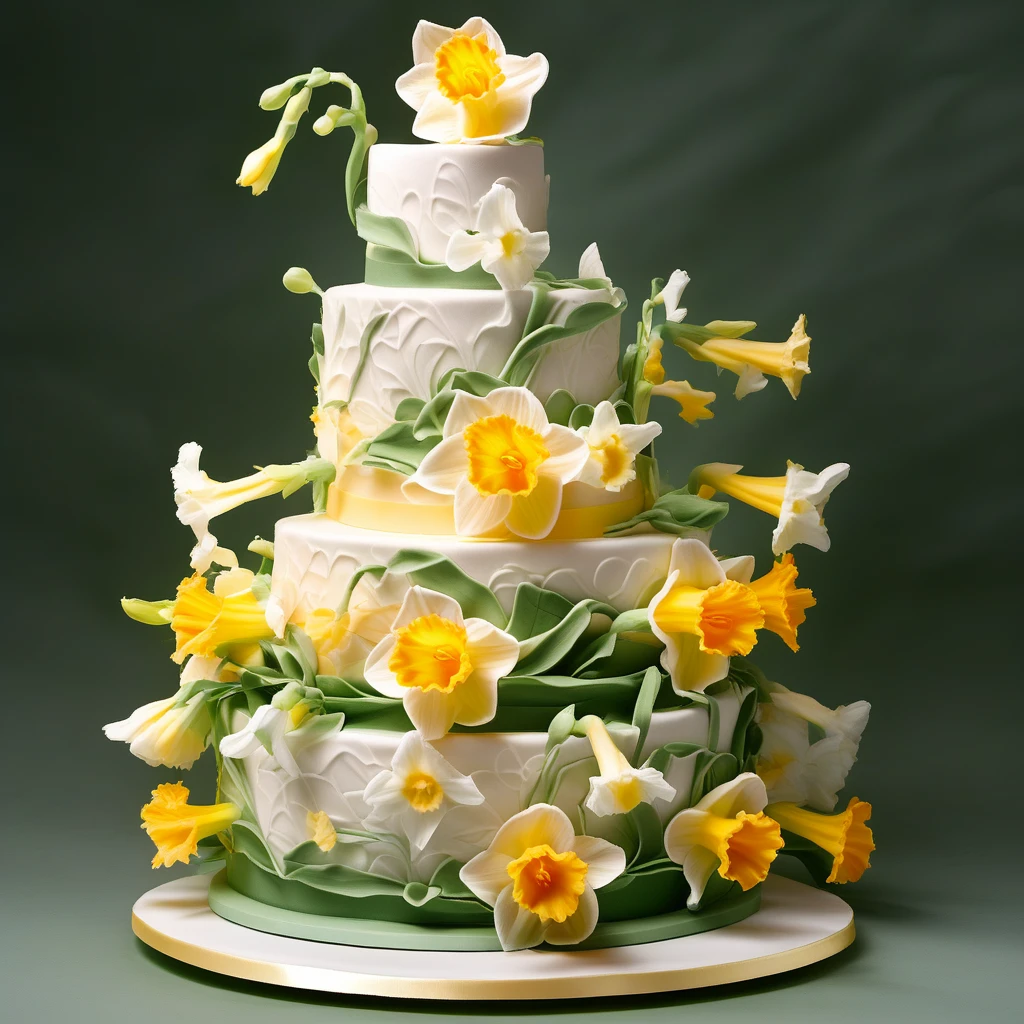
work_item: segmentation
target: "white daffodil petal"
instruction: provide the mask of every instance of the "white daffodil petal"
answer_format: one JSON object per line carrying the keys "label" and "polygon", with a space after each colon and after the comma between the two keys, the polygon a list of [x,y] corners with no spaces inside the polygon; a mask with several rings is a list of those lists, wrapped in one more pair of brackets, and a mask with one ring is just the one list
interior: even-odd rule
{"label": "white daffodil petal", "polygon": [[[412,38],[413,60],[416,65],[425,64],[433,65],[436,50],[456,33],[455,29],[437,24],[426,20],[420,20],[417,25]],[[464,26],[460,31],[466,31]]]}
{"label": "white daffodil petal", "polygon": [[691,910],[697,909],[709,879],[719,867],[719,859],[715,854],[701,846],[691,847],[682,863],[685,878],[690,888],[690,893],[687,900],[687,907]]}
{"label": "white daffodil petal", "polygon": [[403,699],[408,689],[400,685],[388,665],[390,658],[395,646],[395,636],[390,634],[374,647],[366,659],[363,671],[363,679],[381,694],[392,698]]}
{"label": "white daffodil petal", "polygon": [[510,883],[499,895],[495,903],[494,925],[503,950],[507,952],[522,949],[530,948],[540,944],[544,940],[545,926],[539,916],[521,907],[514,901],[513,888]]}
{"label": "white daffodil petal", "polygon": [[497,680],[486,673],[473,672],[471,676],[457,687],[453,694],[447,695],[449,703],[452,707],[452,720],[446,727],[445,732],[453,722],[468,726],[482,725],[492,720],[497,708]]}
{"label": "white daffodil petal", "polygon": [[445,263],[452,270],[456,272],[462,272],[486,259],[491,250],[488,237],[477,234],[470,234],[466,232],[457,232],[450,236],[445,253]]}
{"label": "white daffodil petal", "polygon": [[500,892],[507,887],[511,887],[511,880],[507,870],[512,857],[501,851],[485,850],[475,856],[461,868],[459,875],[464,884],[479,898],[491,906],[495,905]]}
{"label": "white daffodil petal", "polygon": [[670,558],[670,572],[678,571],[677,586],[690,586],[702,589],[708,589],[725,581],[726,577],[723,568],[708,546],[701,541],[693,538],[681,538],[674,541]]}
{"label": "white daffodil petal", "polygon": [[459,141],[462,135],[463,121],[459,106],[452,103],[436,91],[431,91],[425,98],[417,113],[412,129],[413,135],[428,142],[445,143],[454,143]]}
{"label": "white daffodil petal", "polygon": [[524,230],[524,226],[517,212],[515,194],[511,189],[504,185],[495,182],[480,201],[476,224],[477,230],[483,235],[496,238],[500,238],[509,233]]}
{"label": "white daffodil petal", "polygon": [[547,59],[541,54],[536,52],[526,57],[510,55],[503,56],[498,62],[506,78],[507,87],[519,93],[529,92],[529,98],[544,85],[549,73],[549,65]]}
{"label": "white daffodil petal", "polygon": [[[424,739],[435,740],[442,738],[455,722],[456,704],[449,699],[449,695],[436,690],[427,691],[414,687],[406,688],[404,706],[407,714],[414,727],[420,732]],[[467,684],[463,683],[460,690]]]}
{"label": "white daffodil petal", "polygon": [[600,838],[589,836],[576,836],[573,841],[573,851],[588,865],[587,884],[595,889],[603,887],[623,873],[626,867],[625,851],[618,846]]}
{"label": "white daffodil petal", "polygon": [[515,815],[500,827],[491,844],[491,849],[507,855],[510,860],[517,859],[523,852],[531,847],[547,844],[557,851],[571,849],[575,838],[573,826],[567,815],[559,808],[546,804],[535,804]]}
{"label": "white daffodil petal", "polygon": [[436,79],[432,63],[419,63],[396,80],[396,90],[403,101],[417,110],[421,108],[427,99],[428,95],[436,89]]}
{"label": "white daffodil petal", "polygon": [[[444,424],[444,436],[446,440],[457,440],[464,446],[461,433],[472,423],[504,411],[503,409],[496,409],[492,397],[495,393],[482,397],[458,390]],[[499,387],[498,392],[505,390]]]}
{"label": "white daffodil petal", "polygon": [[593,241],[582,254],[579,262],[578,275],[579,279],[608,279],[597,243]]}
{"label": "white daffodil petal", "polygon": [[465,621],[469,655],[474,671],[499,679],[511,672],[519,658],[519,643],[512,635],[499,629],[491,623],[479,618],[470,618]]}
{"label": "white daffodil petal", "polygon": [[569,482],[580,472],[589,459],[589,447],[587,441],[574,431],[560,425],[553,424],[548,427],[544,437],[544,443],[550,454],[541,468],[546,475],[555,476],[563,482]]}
{"label": "white daffodil petal", "polygon": [[508,516],[514,500],[509,494],[481,495],[467,479],[462,479],[455,492],[454,515],[456,533],[460,536],[478,536],[489,532],[499,526]]}
{"label": "white daffodil petal", "polygon": [[478,16],[470,17],[456,32],[472,37],[483,34],[489,47],[494,50],[498,59],[505,57],[506,51],[500,35],[486,19]]}
{"label": "white daffodil petal", "polygon": [[720,560],[720,564],[725,574],[726,578],[732,580],[746,584],[750,582],[755,568],[755,560],[753,556],[745,555]]}
{"label": "white daffodil petal", "polygon": [[538,476],[536,486],[527,494],[512,496],[511,507],[505,519],[506,525],[510,531],[520,537],[530,540],[541,540],[549,534],[560,514],[562,499],[562,482],[553,476],[542,474]]}
{"label": "white daffodil petal", "polygon": [[553,945],[575,945],[589,937],[593,932],[597,924],[599,911],[597,898],[592,886],[588,883],[579,898],[579,902],[576,911],[563,922],[549,921],[544,933],[544,941]]}
{"label": "white daffodil petal", "polygon": [[767,795],[764,783],[755,773],[746,772],[717,787],[703,797],[694,807],[725,818],[733,818],[741,811],[752,813],[762,812],[767,804]]}
{"label": "white daffodil petal", "polygon": [[409,590],[393,623],[392,631],[400,629],[416,619],[433,614],[462,626],[464,619],[461,607],[457,601],[448,595],[417,586],[413,586]]}
{"label": "white daffodil petal", "polygon": [[529,389],[518,387],[504,387],[493,390],[485,399],[489,407],[489,415],[507,415],[521,425],[543,435],[550,429],[545,409],[539,399]]}

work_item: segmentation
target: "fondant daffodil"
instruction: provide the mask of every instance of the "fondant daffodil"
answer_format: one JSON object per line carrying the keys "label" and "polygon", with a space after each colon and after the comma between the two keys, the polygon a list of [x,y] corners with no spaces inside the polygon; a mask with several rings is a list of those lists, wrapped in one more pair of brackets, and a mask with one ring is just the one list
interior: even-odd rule
{"label": "fondant daffodil", "polygon": [[666,645],[661,657],[662,666],[669,672],[676,692],[699,691],[728,675],[730,655],[747,655],[757,642],[756,631],[764,626],[764,615],[753,590],[733,577],[702,541],[691,538],[680,538],[673,543],[668,578],[648,606],[648,616],[653,632]]}
{"label": "fondant daffodil", "polygon": [[789,462],[786,475],[779,477],[759,477],[740,475],[741,466],[715,463],[697,467],[690,480],[700,484],[699,495],[707,498],[719,491],[776,517],[779,521],[772,536],[772,552],[781,555],[800,542],[822,551],[829,550],[830,539],[823,520],[823,510],[832,492],[849,474],[850,466],[844,463],[833,464],[818,474],[806,471],[797,463]]}
{"label": "fondant daffodil", "polygon": [[716,399],[716,393],[695,389],[686,381],[665,380],[666,375],[662,360],[664,341],[658,334],[650,339],[647,356],[643,368],[644,381],[653,386],[650,394],[669,398],[677,402],[680,407],[679,416],[687,423],[696,426],[700,420],[714,418],[714,413],[706,407]]}
{"label": "fondant daffodil", "polygon": [[671,801],[677,792],[665,779],[660,771],[652,767],[634,768],[615,743],[603,721],[595,716],[588,716],[583,721],[599,771],[600,775],[591,777],[589,792],[584,806],[596,815],[601,816],[629,812],[642,803],[652,803],[657,800]]}
{"label": "fondant daffodil", "polygon": [[481,805],[485,799],[473,779],[459,772],[415,730],[406,734],[399,743],[390,768],[372,778],[363,794],[364,801],[373,809],[365,824],[368,829],[390,832],[399,831],[407,837],[414,848],[423,849],[447,813],[454,807],[462,805]]}
{"label": "fondant daffodil", "polygon": [[533,97],[545,82],[548,72],[548,62],[539,52],[525,58],[506,53],[501,39],[491,25],[482,18],[473,17],[456,30],[420,20],[413,36],[413,68],[397,79],[396,88],[401,98],[417,112],[412,134],[429,141],[446,143],[469,142],[498,142],[521,131],[528,122]]}
{"label": "fondant daffodil", "polygon": [[503,525],[511,532],[526,539],[542,539],[549,534],[561,511],[563,486],[579,474],[590,455],[586,441],[569,428],[549,423],[541,402],[527,388],[507,387],[494,390],[484,398],[458,391],[445,422],[443,440],[425,456],[416,472],[409,479],[408,490],[416,484],[436,493],[454,495],[455,531],[462,536],[484,535]]}
{"label": "fondant daffodil", "polygon": [[[192,766],[209,744],[212,724],[204,693],[199,692],[180,704],[178,695],[146,704],[136,710],[128,719],[103,726],[105,735],[112,740],[130,743],[130,752],[150,765],[186,769]],[[217,658],[191,657],[183,670],[180,681],[181,688],[198,679],[218,680],[221,660]]]}
{"label": "fondant daffodil", "polygon": [[767,574],[750,582],[749,586],[757,598],[765,617],[764,628],[777,634],[794,652],[798,651],[797,634],[798,627],[805,621],[807,609],[814,606],[816,602],[810,589],[795,587],[798,572],[792,554],[788,552],[774,564]]}
{"label": "fondant daffodil", "polygon": [[411,587],[389,634],[371,651],[364,668],[365,681],[386,696],[402,699],[409,719],[425,740],[436,740],[446,734],[453,724],[481,725],[491,720],[497,707],[497,681],[509,673],[518,660],[519,646],[515,638],[481,618],[464,619],[459,603],[449,596],[418,587]]}
{"label": "fondant daffodil", "polygon": [[823,849],[833,857],[831,871],[826,880],[830,883],[856,882],[870,866],[870,854],[875,848],[872,830],[865,824],[871,815],[871,805],[853,796],[844,812],[833,815],[820,814],[791,803],[771,803],[765,811],[787,831],[808,840]]}
{"label": "fondant daffodil", "polygon": [[158,849],[152,861],[153,869],[162,866],[169,867],[178,862],[185,863],[197,852],[199,841],[226,829],[239,817],[240,811],[234,804],[225,802],[213,805],[197,806],[188,804],[189,790],[181,782],[160,784],[152,793],[152,800],[141,809],[142,825]]}
{"label": "fondant daffodil", "polygon": [[809,348],[811,339],[806,333],[806,318],[802,314],[794,324],[790,337],[786,342],[776,343],[761,342],[742,338],[715,337],[701,343],[681,338],[677,343],[695,359],[713,363],[720,369],[728,370],[738,375],[735,396],[739,399],[754,391],[762,389],[767,384],[766,375],[780,377],[793,398],[798,397],[803,377],[809,373]]}
{"label": "fondant daffodil", "polygon": [[606,271],[596,242],[590,244],[581,255],[578,268],[578,276],[580,280],[597,281],[612,294],[613,304],[618,305],[625,301],[625,294],[623,290],[615,286]]}
{"label": "fondant daffodil", "polygon": [[312,92],[308,87],[300,90],[289,98],[286,104],[274,136],[260,147],[248,154],[244,161],[236,183],[244,187],[251,187],[253,195],[258,195],[266,191],[275,174],[286,146],[293,137],[299,121],[308,108]]}
{"label": "fondant daffodil", "polygon": [[[759,704],[757,722],[763,735],[755,771],[765,781],[770,801],[792,803],[822,811],[832,811],[857,756],[861,735],[867,722],[871,706],[863,700],[831,711],[810,697],[777,687],[772,693],[772,703]],[[825,733],[811,742],[808,723],[815,725]]]}
{"label": "fondant daffodil", "polygon": [[580,481],[591,486],[617,492],[636,477],[635,464],[636,455],[650,444],[662,431],[660,424],[653,422],[638,424],[620,422],[614,406],[609,401],[602,401],[596,407],[591,425],[577,428],[576,433],[585,440],[588,448],[588,458],[578,476]]}
{"label": "fondant daffodil", "polygon": [[337,843],[337,831],[326,811],[320,810],[315,813],[311,811],[307,812],[307,827],[310,838],[322,852],[326,853],[331,851]]}
{"label": "fondant daffodil", "polygon": [[669,822],[665,834],[665,848],[670,859],[681,865],[690,888],[687,906],[692,910],[698,908],[709,878],[716,869],[722,878],[738,882],[745,892],[766,878],[771,864],[783,844],[778,823],[764,813],[767,799],[764,783],[753,773],[742,773],[732,780],[713,789],[693,807],[682,810]]}
{"label": "fondant daffodil", "polygon": [[474,857],[460,870],[460,878],[476,896],[494,908],[494,925],[504,951],[533,947],[543,942],[569,946],[581,942],[593,932],[598,920],[598,905],[594,890],[612,882],[627,866],[623,849],[597,837],[576,836],[569,818],[561,809],[547,804],[535,804],[511,817],[498,831],[487,850]]}
{"label": "fondant daffodil", "polygon": [[551,248],[547,231],[531,232],[525,227],[517,212],[515,193],[505,185],[496,181],[480,202],[473,230],[456,232],[449,238],[445,260],[451,271],[462,272],[479,262],[484,271],[494,276],[504,291],[523,289],[532,279],[535,271],[546,259]]}
{"label": "fondant daffodil", "polygon": [[251,589],[254,577],[251,571],[237,568],[220,574],[215,578],[213,591],[208,589],[206,578],[197,574],[183,580],[178,586],[170,620],[176,641],[176,650],[171,656],[179,665],[188,655],[213,656],[221,645],[254,643],[274,635],[266,620],[263,608]]}

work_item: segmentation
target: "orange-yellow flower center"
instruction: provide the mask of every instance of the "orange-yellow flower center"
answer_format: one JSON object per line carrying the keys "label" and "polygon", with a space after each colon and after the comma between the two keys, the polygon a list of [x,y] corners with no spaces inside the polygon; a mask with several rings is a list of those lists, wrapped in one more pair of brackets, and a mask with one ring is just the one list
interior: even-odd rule
{"label": "orange-yellow flower center", "polygon": [[809,588],[797,588],[795,584],[798,573],[792,554],[786,553],[780,562],[776,562],[766,575],[749,583],[750,588],[756,595],[765,617],[764,627],[779,635],[794,652],[798,650],[797,629],[805,620],[805,610],[817,604]]}
{"label": "orange-yellow flower center", "polygon": [[468,97],[479,99],[506,80],[497,62],[497,53],[488,45],[486,37],[483,33],[473,37],[457,32],[435,51],[435,75],[439,91],[452,102],[459,102]]}
{"label": "orange-yellow flower center", "polygon": [[779,824],[762,812],[752,813],[740,811],[735,818],[727,818],[709,813],[704,823],[704,837],[700,843],[717,855],[720,861],[718,872],[725,879],[738,882],[745,892],[767,877],[770,865],[783,845]]}
{"label": "orange-yellow flower center", "polygon": [[465,428],[463,436],[469,464],[468,481],[483,495],[509,494],[514,495],[529,495],[537,485],[539,467],[550,455],[539,433],[504,414],[479,419]]}
{"label": "orange-yellow flower center", "polygon": [[573,851],[556,853],[548,843],[528,848],[520,857],[508,863],[507,872],[513,881],[513,898],[518,905],[534,913],[544,922],[552,920],[560,924],[577,911],[580,896],[585,890],[588,865]]}
{"label": "orange-yellow flower center", "polygon": [[672,588],[654,610],[654,619],[659,627],[669,633],[691,633],[698,636],[702,652],[726,655],[747,655],[756,643],[756,630],[763,627],[764,616],[756,597],[749,587],[732,580],[727,580],[707,590],[686,585]]}
{"label": "orange-yellow flower center", "polygon": [[422,813],[430,812],[438,809],[444,797],[444,790],[438,781],[428,773],[421,771],[413,771],[406,776],[402,788],[402,794],[415,811]]}
{"label": "orange-yellow flower center", "polygon": [[600,444],[591,447],[591,454],[598,459],[602,467],[601,480],[605,486],[624,483],[631,467],[631,457],[628,449],[616,433]]}
{"label": "orange-yellow flower center", "polygon": [[389,669],[394,673],[399,684],[403,686],[450,693],[471,674],[472,668],[469,656],[466,630],[459,624],[432,613],[415,619],[397,631],[396,642],[388,663]]}

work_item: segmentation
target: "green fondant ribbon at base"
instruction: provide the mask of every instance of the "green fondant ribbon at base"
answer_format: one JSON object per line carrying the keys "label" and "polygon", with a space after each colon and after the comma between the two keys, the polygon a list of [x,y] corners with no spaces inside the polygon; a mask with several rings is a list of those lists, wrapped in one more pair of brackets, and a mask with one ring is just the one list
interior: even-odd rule
{"label": "green fondant ribbon at base", "polygon": [[486,272],[477,264],[462,272],[456,272],[443,264],[423,264],[400,250],[369,242],[366,249],[365,282],[371,285],[390,287],[498,290],[500,286],[494,276]]}
{"label": "green fondant ribbon at base", "polygon": [[[245,857],[233,856],[213,880],[209,892],[209,907],[222,918],[259,931],[296,938],[361,947],[440,951],[496,951],[501,949],[493,924],[491,911],[475,901],[437,898],[415,908],[398,897],[378,896],[354,898],[327,892],[264,872]],[[685,908],[686,887],[680,872],[658,872],[647,876],[636,875],[605,893],[598,891],[600,918],[594,933],[572,950],[596,949],[641,944],[702,933],[741,921],[755,912],[760,904],[760,886],[744,893],[736,889],[703,911],[691,912]]]}

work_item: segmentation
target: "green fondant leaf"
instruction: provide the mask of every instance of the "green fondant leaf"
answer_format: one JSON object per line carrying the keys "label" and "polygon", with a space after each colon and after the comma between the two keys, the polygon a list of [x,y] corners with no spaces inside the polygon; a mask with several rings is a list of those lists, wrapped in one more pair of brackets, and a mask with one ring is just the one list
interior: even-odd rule
{"label": "green fondant leaf", "polygon": [[571,674],[581,679],[592,679],[607,676],[629,675],[659,664],[662,647],[661,642],[646,643],[640,636],[653,638],[653,634],[610,632],[594,640],[580,655],[579,664],[572,668]]}
{"label": "green fondant leaf", "polygon": [[505,628],[507,618],[498,600],[488,588],[471,577],[449,559],[433,552],[410,549],[403,549],[396,553],[388,563],[388,570],[393,573],[406,574],[413,584],[446,594],[457,601],[466,617],[482,618],[501,628]]}
{"label": "green fondant leaf", "polygon": [[595,411],[595,407],[585,403],[576,406],[573,410],[569,420],[569,427],[575,431],[582,427],[591,425]]}
{"label": "green fondant leaf", "polygon": [[663,679],[663,675],[659,667],[652,666],[646,670],[637,698],[632,718],[632,725],[638,729],[638,737],[631,761],[634,767],[638,765],[641,754],[649,729],[655,701],[660,691]]}
{"label": "green fondant leaf", "polygon": [[636,834],[636,850],[627,868],[632,869],[633,865],[643,864],[663,858],[665,853],[664,840],[664,827],[657,812],[651,804],[641,803],[626,815]]}
{"label": "green fondant leaf", "polygon": [[[607,606],[592,600],[584,600],[573,606],[559,622],[544,632],[533,636],[522,642],[520,659],[514,670],[514,675],[534,676],[551,671],[573,652],[578,642],[583,638],[590,627],[593,613],[606,611]],[[520,590],[529,584],[521,584]]]}
{"label": "green fondant leaf", "polygon": [[423,399],[410,396],[402,400],[397,407],[394,415],[397,421],[415,421],[419,415],[426,403]]}
{"label": "green fondant leaf", "polygon": [[569,705],[553,717],[549,725],[545,753],[549,754],[553,749],[563,743],[573,732],[577,724],[574,705]]}
{"label": "green fondant leaf", "polygon": [[429,887],[438,889],[442,898],[463,899],[477,901],[477,897],[463,883],[459,874],[462,864],[453,858],[448,858],[434,872],[429,883]]}
{"label": "green fondant leaf", "polygon": [[300,881],[315,888],[358,898],[379,895],[395,895],[404,897],[406,886],[400,881],[358,870],[330,859],[331,853],[325,854],[312,840],[302,844],[285,856],[283,877]]}
{"label": "green fondant leaf", "polygon": [[552,591],[546,590],[529,583],[521,583],[517,589],[508,623],[507,629],[515,638],[521,642],[545,632],[560,623],[573,608],[573,603],[566,598]]}
{"label": "green fondant leaf", "polygon": [[708,531],[729,513],[729,503],[701,498],[684,490],[676,490],[657,498],[651,508],[622,523],[611,526],[604,532],[609,535],[619,534],[646,522],[657,529],[670,534],[682,535],[692,530]]}
{"label": "green fondant leaf", "polygon": [[443,890],[438,886],[426,884],[414,881],[406,884],[402,894],[406,902],[415,907],[420,907],[441,894]]}
{"label": "green fondant leaf", "polygon": [[557,389],[549,397],[545,404],[545,408],[549,422],[568,426],[570,417],[577,404],[575,398],[567,389]]}
{"label": "green fondant leaf", "polygon": [[[229,831],[230,837],[231,853],[242,854],[263,870],[276,875],[279,871],[274,857],[257,826],[253,823],[240,818],[232,824]],[[226,763],[231,759],[224,759]]]}
{"label": "green fondant leaf", "polygon": [[782,836],[785,844],[779,852],[796,858],[803,864],[817,885],[824,886],[831,872],[833,864],[833,856],[809,840],[783,829]]}
{"label": "green fondant leaf", "polygon": [[714,332],[714,336],[733,339],[742,337],[758,326],[754,321],[734,321],[714,320],[705,325],[708,330]]}
{"label": "green fondant leaf", "polygon": [[440,435],[431,435],[420,438],[415,435],[413,423],[408,422],[398,422],[388,427],[369,442],[362,460],[363,465],[392,470],[403,475],[411,475],[418,467],[423,458],[440,441]]}
{"label": "green fondant leaf", "polygon": [[401,218],[373,213],[365,206],[359,206],[355,212],[355,222],[357,233],[366,242],[396,250],[418,261],[418,250],[407,223]]}
{"label": "green fondant leaf", "polygon": [[739,765],[743,765],[751,751],[750,732],[751,728],[758,730],[755,739],[759,740],[761,730],[753,723],[757,708],[757,690],[751,690],[744,697],[738,713],[737,721],[734,727],[733,740],[731,747],[731,753],[736,759]]}
{"label": "green fondant leaf", "polygon": [[564,324],[545,324],[528,334],[519,342],[507,361],[500,375],[503,380],[514,386],[525,386],[543,348],[558,340],[588,332],[607,320],[622,313],[626,307],[625,301],[617,305],[604,301],[597,301],[578,306],[569,313]]}
{"label": "green fondant leaf", "polygon": [[424,405],[414,423],[414,436],[419,439],[440,438],[443,432],[444,423],[458,391],[463,391],[481,398],[497,388],[506,386],[504,381],[480,371],[455,370],[447,374],[442,378],[438,392],[431,400]]}

